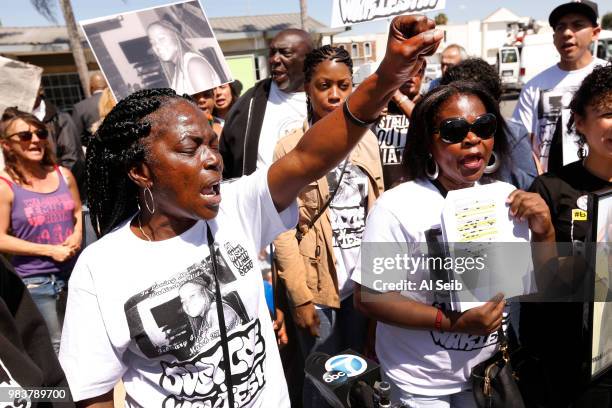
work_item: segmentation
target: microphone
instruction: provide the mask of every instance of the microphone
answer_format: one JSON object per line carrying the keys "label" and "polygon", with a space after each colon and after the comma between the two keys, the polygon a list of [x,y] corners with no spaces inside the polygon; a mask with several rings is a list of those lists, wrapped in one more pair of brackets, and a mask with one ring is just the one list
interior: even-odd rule
{"label": "microphone", "polygon": [[349,349],[334,356],[318,352],[312,353],[307,359],[305,365],[305,375],[315,386],[328,403],[335,408],[375,408],[375,392],[373,388],[375,383],[380,380],[380,372],[378,364]]}

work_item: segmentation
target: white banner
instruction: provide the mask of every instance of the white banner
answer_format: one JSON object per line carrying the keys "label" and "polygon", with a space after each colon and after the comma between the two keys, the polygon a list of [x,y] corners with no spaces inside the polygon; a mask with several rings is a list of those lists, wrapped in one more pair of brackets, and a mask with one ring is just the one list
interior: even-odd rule
{"label": "white banner", "polygon": [[377,20],[404,14],[419,14],[432,11],[444,9],[446,0],[333,0],[331,27],[340,27],[364,22]]}
{"label": "white banner", "polygon": [[12,107],[17,106],[18,109],[27,112],[32,112],[40,83],[43,70],[41,67],[6,58],[0,56],[0,116],[7,107]]}

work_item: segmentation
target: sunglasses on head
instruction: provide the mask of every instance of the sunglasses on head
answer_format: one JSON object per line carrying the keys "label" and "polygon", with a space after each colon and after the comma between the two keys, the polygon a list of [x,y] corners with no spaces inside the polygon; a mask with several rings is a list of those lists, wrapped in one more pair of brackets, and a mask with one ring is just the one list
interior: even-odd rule
{"label": "sunglasses on head", "polygon": [[21,142],[31,141],[35,133],[39,140],[46,140],[48,137],[48,133],[47,129],[38,129],[34,132],[30,131],[24,131],[15,133],[8,136],[6,137],[9,138],[17,135]]}
{"label": "sunglasses on head", "polygon": [[439,133],[442,141],[449,144],[453,144],[462,142],[468,134],[470,130],[481,139],[488,139],[494,136],[497,126],[497,121],[496,116],[492,113],[487,113],[480,116],[471,124],[463,118],[453,118],[447,119],[441,122],[438,128],[434,128],[434,133]]}

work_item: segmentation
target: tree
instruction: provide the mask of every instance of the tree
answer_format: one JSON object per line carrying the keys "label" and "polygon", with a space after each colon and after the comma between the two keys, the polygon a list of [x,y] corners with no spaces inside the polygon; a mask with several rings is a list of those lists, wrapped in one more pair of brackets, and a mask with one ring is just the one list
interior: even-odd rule
{"label": "tree", "polygon": [[[70,0],[59,0],[65,22],[71,49],[75,62],[82,87],[86,97],[90,96],[88,81],[88,70],[86,61],[75,18],[73,12]],[[57,23],[57,21],[54,10],[55,4],[55,0],[30,0],[32,4],[39,13],[48,20]]]}
{"label": "tree", "polygon": [[602,16],[601,23],[602,28],[605,29],[612,29],[612,12],[608,12]]}
{"label": "tree", "polygon": [[307,14],[307,0],[300,0],[300,15],[301,29],[303,30],[307,30],[306,26]]}
{"label": "tree", "polygon": [[436,25],[446,25],[448,22],[448,18],[445,13],[438,13],[434,18]]}

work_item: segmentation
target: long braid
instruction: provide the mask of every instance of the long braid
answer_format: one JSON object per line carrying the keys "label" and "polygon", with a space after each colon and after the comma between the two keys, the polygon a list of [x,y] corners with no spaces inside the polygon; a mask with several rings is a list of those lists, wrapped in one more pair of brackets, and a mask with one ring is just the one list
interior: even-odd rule
{"label": "long braid", "polygon": [[173,89],[166,88],[137,91],[119,102],[106,117],[90,143],[87,153],[86,162],[87,196],[92,222],[97,235],[100,238],[137,211],[137,198],[138,188],[127,175],[130,167],[145,160],[145,144],[140,140],[150,134],[151,122],[145,118],[171,99],[182,98],[189,99],[184,96],[178,96]]}
{"label": "long braid", "polygon": [[[305,57],[303,68],[305,84],[311,81],[313,74],[317,66],[322,62],[328,60],[343,63],[348,66],[351,76],[353,73],[353,62],[348,52],[344,48],[338,47],[334,47],[330,45],[326,45],[315,49],[308,53]],[[309,97],[307,94],[307,109],[308,119],[310,123],[313,115],[313,108]]]}

